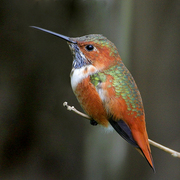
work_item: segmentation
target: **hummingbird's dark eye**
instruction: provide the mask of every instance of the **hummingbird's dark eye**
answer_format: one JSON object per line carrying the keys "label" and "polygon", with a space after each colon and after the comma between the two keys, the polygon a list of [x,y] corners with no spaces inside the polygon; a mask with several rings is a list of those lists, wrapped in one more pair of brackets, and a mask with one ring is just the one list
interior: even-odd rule
{"label": "hummingbird's dark eye", "polygon": [[85,50],[92,51],[94,48],[94,46],[90,44],[85,47],[87,49]]}

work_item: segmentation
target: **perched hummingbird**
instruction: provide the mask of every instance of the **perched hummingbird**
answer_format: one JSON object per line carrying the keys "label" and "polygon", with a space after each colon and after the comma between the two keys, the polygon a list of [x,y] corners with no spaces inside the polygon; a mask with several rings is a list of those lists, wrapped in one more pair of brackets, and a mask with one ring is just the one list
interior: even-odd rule
{"label": "perched hummingbird", "polygon": [[46,32],[59,37],[67,41],[73,55],[72,70],[70,76],[72,89],[84,111],[92,118],[91,123],[93,125],[101,125],[107,128],[111,126],[128,142],[142,153],[151,167],[155,171],[147,134],[145,122],[145,117],[143,105],[140,93],[132,76],[123,63],[114,44],[105,37],[101,35],[97,34],[86,35],[81,37],[73,38],[62,35],[45,29],[34,26],[30,26],[32,27]]}

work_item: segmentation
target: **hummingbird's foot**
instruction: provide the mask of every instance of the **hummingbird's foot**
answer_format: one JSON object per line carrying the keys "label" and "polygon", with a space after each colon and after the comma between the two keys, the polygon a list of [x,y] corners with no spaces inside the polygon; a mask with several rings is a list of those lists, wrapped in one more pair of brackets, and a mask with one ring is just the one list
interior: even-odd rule
{"label": "hummingbird's foot", "polygon": [[91,121],[90,119],[90,124],[94,126],[96,126],[98,124],[93,118]]}

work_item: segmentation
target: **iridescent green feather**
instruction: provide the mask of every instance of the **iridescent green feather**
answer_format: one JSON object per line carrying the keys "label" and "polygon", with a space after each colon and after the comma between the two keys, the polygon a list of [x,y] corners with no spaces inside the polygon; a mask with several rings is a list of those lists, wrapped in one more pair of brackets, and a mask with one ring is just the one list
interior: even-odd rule
{"label": "iridescent green feather", "polygon": [[[92,75],[91,77],[91,81],[94,86],[97,87],[98,83],[105,82],[106,80],[106,75],[111,75],[113,78],[112,82],[112,86],[115,88],[116,96],[118,99],[120,97],[124,99],[126,103],[129,114],[134,114],[134,112],[136,112],[136,116],[141,116],[143,113],[143,109],[141,97],[138,89],[132,76],[123,63],[118,63],[118,64],[102,72],[97,73]],[[111,87],[111,85],[110,84],[107,88]]]}
{"label": "iridescent green feather", "polygon": [[98,83],[101,83],[106,81],[106,76],[104,72],[100,72],[95,74],[94,74],[90,76],[91,83],[96,87],[97,87]]}

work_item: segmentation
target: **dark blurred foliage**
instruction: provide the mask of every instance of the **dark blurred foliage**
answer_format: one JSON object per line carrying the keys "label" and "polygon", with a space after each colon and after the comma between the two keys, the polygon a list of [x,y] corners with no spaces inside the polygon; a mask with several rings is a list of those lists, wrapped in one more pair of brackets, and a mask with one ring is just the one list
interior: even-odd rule
{"label": "dark blurred foliage", "polygon": [[179,121],[180,115],[180,63],[179,59],[180,51],[180,1],[176,0],[150,1],[144,1],[94,0],[90,1],[82,0],[30,0],[18,1],[2,0],[0,4],[0,179],[4,180],[17,179],[31,180],[82,179],[94,180],[123,179],[164,179],[180,179],[180,160],[156,148],[152,147],[154,161],[157,173],[154,174],[144,159],[129,145],[125,142],[115,133],[104,133],[101,128],[90,126],[88,121],[71,112],[67,111],[62,105],[63,101],[68,101],[70,105],[74,105],[77,109],[81,109],[70,87],[69,73],[71,69],[72,57],[66,42],[43,32],[30,28],[31,25],[42,27],[65,35],[74,37],[94,33],[102,34],[115,43],[123,60],[134,76],[142,95],[146,113],[147,130],[150,138],[169,147],[180,151],[180,125]]}

